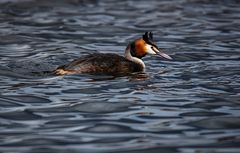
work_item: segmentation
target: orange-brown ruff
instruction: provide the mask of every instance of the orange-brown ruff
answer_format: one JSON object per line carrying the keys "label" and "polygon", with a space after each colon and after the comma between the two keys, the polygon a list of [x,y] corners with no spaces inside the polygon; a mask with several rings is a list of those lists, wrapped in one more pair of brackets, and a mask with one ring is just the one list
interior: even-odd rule
{"label": "orange-brown ruff", "polygon": [[125,55],[124,57],[116,54],[107,53],[109,54],[98,53],[87,55],[73,61],[68,64],[59,67],[53,72],[58,75],[73,74],[80,73],[99,74],[118,75],[127,74],[135,72],[139,72],[144,71],[145,65],[143,61],[140,59],[143,57],[147,54],[158,54],[166,58],[171,59],[171,57],[161,51],[152,40],[152,33],[150,32],[146,32],[143,36],[143,37],[136,40],[131,43],[129,43],[125,51]]}

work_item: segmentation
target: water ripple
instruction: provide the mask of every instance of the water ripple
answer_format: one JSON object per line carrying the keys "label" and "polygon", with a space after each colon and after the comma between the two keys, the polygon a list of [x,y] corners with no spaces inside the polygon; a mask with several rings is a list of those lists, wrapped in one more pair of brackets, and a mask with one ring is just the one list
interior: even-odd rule
{"label": "water ripple", "polygon": [[[133,1],[59,0],[58,2],[45,0],[38,1],[32,0],[2,0],[0,4],[0,64],[0,133],[1,137],[0,152],[92,152],[132,152],[161,152],[168,153],[181,152],[186,153],[201,152],[205,153],[214,152],[240,152],[239,143],[240,126],[239,99],[240,72],[239,63],[240,55],[239,2],[235,0],[223,1],[198,0],[150,1]],[[173,60],[169,61],[156,56],[145,56],[146,72],[120,77],[85,75],[53,76],[52,71],[58,66],[68,62],[82,55],[99,52],[123,54],[126,44],[136,38],[140,37],[146,31],[152,31],[157,44],[173,57]]]}

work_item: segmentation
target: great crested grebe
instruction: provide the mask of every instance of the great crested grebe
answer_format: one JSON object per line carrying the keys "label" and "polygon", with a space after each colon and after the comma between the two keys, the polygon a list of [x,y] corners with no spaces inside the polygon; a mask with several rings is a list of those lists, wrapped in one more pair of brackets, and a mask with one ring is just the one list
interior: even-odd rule
{"label": "great crested grebe", "polygon": [[127,48],[126,48],[124,57],[116,54],[106,53],[96,53],[84,56],[71,62],[68,64],[59,67],[53,72],[58,75],[73,74],[82,73],[97,74],[118,75],[129,74],[135,72],[139,72],[144,71],[145,65],[141,58],[145,56],[147,54],[157,54],[163,57],[168,59],[172,59],[171,57],[161,51],[153,41],[153,34],[150,32],[146,32],[142,37],[128,44]]}

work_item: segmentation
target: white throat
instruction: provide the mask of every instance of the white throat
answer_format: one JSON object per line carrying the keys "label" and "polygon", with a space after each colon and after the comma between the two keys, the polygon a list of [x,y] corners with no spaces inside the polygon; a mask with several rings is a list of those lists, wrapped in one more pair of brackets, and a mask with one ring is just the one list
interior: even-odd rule
{"label": "white throat", "polygon": [[125,51],[125,55],[124,55],[126,59],[127,59],[133,62],[142,66],[143,68],[144,69],[145,69],[145,65],[143,61],[140,59],[136,57],[133,57],[131,54],[131,43],[129,43]]}

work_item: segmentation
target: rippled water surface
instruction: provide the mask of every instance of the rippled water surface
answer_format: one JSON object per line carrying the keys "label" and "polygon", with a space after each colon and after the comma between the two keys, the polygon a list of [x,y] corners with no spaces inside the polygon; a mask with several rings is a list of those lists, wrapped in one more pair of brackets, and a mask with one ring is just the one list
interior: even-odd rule
{"label": "rippled water surface", "polygon": [[[240,153],[240,147],[240,8],[240,1],[228,0],[182,0],[168,1],[150,0],[129,1],[65,0],[53,1],[43,0],[39,1],[27,0],[5,0],[0,2],[0,152],[22,152],[26,153],[41,152],[87,152],[91,153],[98,152],[117,152],[136,153],[155,152],[172,153],[176,152],[187,153]],[[122,77],[83,75],[72,75],[61,77],[48,74],[59,65],[66,63],[80,56],[97,52],[122,54],[128,42],[140,37],[146,31],[153,31],[157,44],[173,57],[172,61],[166,60],[153,56],[144,57],[147,72]]]}

